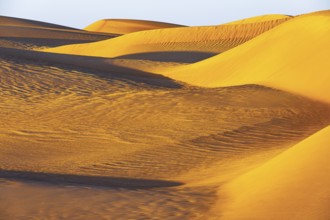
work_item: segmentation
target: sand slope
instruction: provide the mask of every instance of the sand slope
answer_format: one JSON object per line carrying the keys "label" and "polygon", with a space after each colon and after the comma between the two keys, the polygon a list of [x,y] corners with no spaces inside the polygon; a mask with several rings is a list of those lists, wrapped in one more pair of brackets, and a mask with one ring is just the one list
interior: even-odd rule
{"label": "sand slope", "polygon": [[74,28],[73,28],[55,24],[43,22],[32,20],[17,18],[4,16],[0,16],[0,25],[3,26],[13,26],[26,27],[45,28],[53,28],[62,29],[75,30],[79,30]]}
{"label": "sand slope", "polygon": [[210,87],[228,86],[254,83],[273,87],[319,99],[325,101],[330,102],[330,88],[326,82],[330,82],[330,61],[326,58],[330,47],[329,41],[330,35],[330,11],[324,11],[297,17],[265,33],[245,44],[217,56],[204,61],[171,71],[164,72],[164,74],[178,80],[199,86]]}
{"label": "sand slope", "polygon": [[[125,56],[129,58],[143,58],[152,59],[155,54],[148,55],[148,53],[158,53],[171,52],[157,58],[159,61],[169,56],[172,57],[175,53],[178,57],[178,52],[181,52],[184,59],[188,60],[192,56],[197,56],[194,61],[197,61],[199,56],[204,59],[217,53],[221,53],[247,41],[264,32],[290,19],[289,17],[285,17],[278,19],[246,24],[243,22],[238,24],[214,26],[196,27],[188,27],[164,29],[138,32],[129,34],[118,38],[89,44],[72,45],[48,49],[48,52],[93,56],[108,57],[114,57]],[[182,53],[183,52],[190,52],[188,53]]]}
{"label": "sand slope", "polygon": [[228,206],[223,206],[225,199],[220,199],[218,204],[224,208],[217,211],[223,217],[220,219],[253,219],[257,220],[270,219],[295,219],[304,220],[314,219],[325,220],[330,218],[330,213],[328,207],[330,199],[330,168],[329,164],[330,148],[330,126],[313,135],[256,169],[236,179],[223,188],[222,191],[228,199]]}
{"label": "sand slope", "polygon": [[126,34],[139,31],[148,30],[159,29],[168,28],[179,27],[183,25],[172,24],[168,23],[151,21],[141,20],[119,19],[104,19],[95,22],[84,28],[84,30],[96,32],[101,32],[117,34]]}
{"label": "sand slope", "polygon": [[[0,219],[169,219],[173,220],[212,219],[328,219],[329,190],[328,165],[327,161],[330,117],[330,105],[314,99],[327,100],[328,89],[323,85],[329,80],[327,57],[329,28],[329,11],[296,17],[292,19],[288,16],[277,15],[261,16],[215,27],[185,27],[143,31],[96,43],[71,45],[54,49],[57,53],[30,50],[40,46],[49,47],[112,35],[60,28],[12,21],[12,25],[1,25],[0,58]],[[199,63],[187,64],[220,52],[224,53]],[[287,91],[313,97],[311,99]],[[125,57],[108,58],[120,54]]]}
{"label": "sand slope", "polygon": [[30,48],[47,47],[63,45],[77,43],[81,43],[92,42],[101,40],[108,39],[118,36],[118,35],[102,33],[95,33],[53,24],[23,19],[0,16],[0,47],[23,48]]}
{"label": "sand slope", "polygon": [[268,15],[254,16],[256,17],[247,18],[240,20],[230,22],[226,23],[227,25],[230,24],[248,24],[262,22],[278,20],[283,19],[287,19],[292,18],[292,16],[279,14],[266,14]]}

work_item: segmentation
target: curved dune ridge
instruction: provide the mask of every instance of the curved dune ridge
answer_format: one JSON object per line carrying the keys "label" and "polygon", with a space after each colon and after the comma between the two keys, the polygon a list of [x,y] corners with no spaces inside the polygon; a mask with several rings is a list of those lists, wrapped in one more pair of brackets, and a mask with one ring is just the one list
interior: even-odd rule
{"label": "curved dune ridge", "polygon": [[326,82],[330,82],[330,62],[326,58],[330,48],[329,40],[330,38],[330,11],[323,11],[299,16],[259,36],[244,44],[224,53],[206,60],[197,63],[171,70],[164,71],[163,74],[177,80],[185,82],[194,85],[206,87],[214,87],[229,86],[247,84],[260,84],[304,95],[324,101],[330,102],[330,88]]}
{"label": "curved dune ridge", "polygon": [[[111,58],[130,55],[139,54],[139,56],[132,57],[137,59],[143,57],[145,53],[173,52],[163,56],[173,56],[173,53],[182,51],[191,52],[183,55],[189,60],[189,56],[193,56],[193,52],[199,54],[207,53],[212,55],[223,52],[243,43],[276,26],[290,19],[290,16],[278,19],[272,20],[267,20],[263,22],[251,23],[246,24],[242,22],[238,24],[230,25],[209,26],[201,27],[187,27],[173,28],[145,31],[125,35],[115,39],[107,40],[89,44],[71,45],[47,49],[47,52],[82,55],[89,56],[107,57]],[[159,60],[163,59],[160,56]]]}
{"label": "curved dune ridge", "polygon": [[219,199],[218,207],[212,210],[219,213],[219,217],[221,212],[222,219],[249,219],[262,220],[267,219],[271,220],[284,219],[317,219],[324,220],[330,218],[330,213],[328,207],[330,199],[330,174],[329,158],[330,154],[330,126],[322,130],[313,135],[261,166],[252,171],[237,178],[221,189],[222,198],[227,198],[227,200]]}
{"label": "curved dune ridge", "polygon": [[139,31],[148,30],[159,29],[168,28],[179,27],[183,27],[183,25],[172,24],[170,23],[159,22],[143,20],[121,19],[104,19],[95,22],[91,24],[84,28],[84,30],[96,32],[102,32],[115,34],[119,34],[121,35]]}
{"label": "curved dune ridge", "polygon": [[224,23],[228,25],[237,24],[246,24],[262,22],[278,20],[283,19],[288,19],[294,17],[289,15],[275,14],[266,14],[268,15],[254,16],[256,17],[247,18],[239,20],[226,23]]}

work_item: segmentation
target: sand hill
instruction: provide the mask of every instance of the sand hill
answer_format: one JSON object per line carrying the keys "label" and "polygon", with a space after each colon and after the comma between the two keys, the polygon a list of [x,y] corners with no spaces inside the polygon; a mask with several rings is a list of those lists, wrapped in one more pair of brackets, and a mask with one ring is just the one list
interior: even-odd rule
{"label": "sand hill", "polygon": [[[327,162],[330,118],[329,90],[326,86],[329,80],[327,56],[329,49],[329,10],[295,17],[280,15],[259,16],[217,26],[164,28],[130,33],[117,37],[108,33],[99,33],[14,18],[0,18],[0,63],[0,219],[169,219],[173,220],[192,219],[323,219],[329,219],[329,166]],[[144,22],[125,21],[117,24],[117,31],[133,31],[131,24],[140,25]],[[152,26],[160,23],[146,22]]]}
{"label": "sand hill", "polygon": [[241,21],[237,24],[229,25],[210,26],[200,27],[187,27],[163,29],[132,33],[115,39],[107,40],[89,44],[73,45],[66,46],[45,50],[49,52],[90,56],[107,57],[111,58],[118,57],[134,59],[147,59],[164,61],[182,61],[193,62],[198,60],[207,58],[215,54],[223,52],[243,43],[272,28],[290,19],[290,17],[275,17],[274,20],[268,18],[263,21],[258,20],[254,23]]}
{"label": "sand hill", "polygon": [[119,19],[104,19],[95,22],[84,28],[84,30],[96,32],[102,32],[116,34],[121,34],[119,35],[140,31],[158,29],[169,28],[178,27],[182,27],[182,25],[173,24],[161,22],[149,21],[141,20]]}
{"label": "sand hill", "polygon": [[26,48],[31,48],[46,47],[57,46],[65,44],[79,43],[83,43],[97,41],[112,38],[118,36],[116,35],[89,32],[82,30],[67,27],[48,23],[30,20],[0,16],[0,46],[3,47]]}
{"label": "sand hill", "polygon": [[[218,213],[225,219],[253,219],[257,220],[270,219],[295,219],[299,220],[304,219],[328,219],[330,216],[328,209],[328,205],[330,192],[329,184],[330,186],[330,168],[328,160],[330,152],[330,126],[313,135],[276,157],[252,171],[234,180],[221,189],[229,200],[219,199]],[[224,207],[225,200],[229,207]]]}
{"label": "sand hill", "polygon": [[330,49],[330,44],[327,42],[330,37],[330,11],[324,11],[315,13],[299,16],[267,32],[244,44],[217,56],[200,62],[171,71],[164,72],[164,74],[174,79],[198,86],[211,87],[229,86],[247,84],[259,84],[277,88],[304,95],[324,101],[330,102],[330,87],[326,84],[330,79],[329,68],[330,70],[330,62],[324,58]]}

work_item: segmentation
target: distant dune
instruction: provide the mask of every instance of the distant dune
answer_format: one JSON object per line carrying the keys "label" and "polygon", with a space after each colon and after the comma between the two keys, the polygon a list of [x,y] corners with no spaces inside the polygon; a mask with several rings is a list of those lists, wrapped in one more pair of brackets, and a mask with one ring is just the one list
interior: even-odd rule
{"label": "distant dune", "polygon": [[168,23],[151,21],[140,20],[120,19],[104,19],[95,22],[84,28],[84,30],[96,32],[102,32],[116,34],[121,34],[119,35],[140,31],[158,29],[168,28],[179,27],[183,27],[183,25],[172,24]]}
{"label": "distant dune", "polygon": [[32,20],[4,16],[0,16],[0,25],[3,26],[14,26],[25,27],[44,28],[48,28],[63,29],[74,30],[78,30],[78,29],[60,25],[49,23]]}
{"label": "distant dune", "polygon": [[53,24],[23,19],[0,16],[0,47],[29,48],[48,47],[61,45],[66,44],[79,43],[83,43],[97,41],[112,38],[119,35],[115,35],[89,32],[82,30],[67,27]]}
{"label": "distant dune", "polygon": [[[115,39],[108,40],[87,44],[63,46],[46,50],[48,52],[71,54],[90,56],[107,57],[111,58],[118,57],[133,59],[155,59],[159,61],[177,61],[186,62],[196,61],[207,58],[211,56],[228,50],[239,45],[280,24],[291,18],[289,17],[283,17],[273,20],[267,20],[263,22],[249,23],[241,22],[237,24],[229,25],[210,26],[200,27],[186,27],[163,29],[131,33]],[[167,60],[171,58],[175,60]],[[162,54],[159,56],[155,55]]]}

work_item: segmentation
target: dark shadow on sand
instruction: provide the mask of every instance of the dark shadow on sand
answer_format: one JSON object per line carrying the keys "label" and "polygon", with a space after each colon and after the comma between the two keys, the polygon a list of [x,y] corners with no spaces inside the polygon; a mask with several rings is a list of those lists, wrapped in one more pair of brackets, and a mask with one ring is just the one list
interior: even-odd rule
{"label": "dark shadow on sand", "polygon": [[194,63],[211,57],[217,55],[217,53],[204,52],[198,51],[164,51],[162,52],[153,52],[141,53],[125,55],[116,57],[118,59],[132,59],[158,61],[165,62],[169,62],[190,63]]}
{"label": "dark shadow on sand", "polygon": [[8,48],[0,48],[0,57],[13,58],[11,57],[38,62],[42,62],[44,66],[48,65],[55,66],[61,65],[62,68],[72,70],[76,70],[83,67],[84,72],[91,74],[96,75],[103,78],[115,79],[119,79],[132,82],[144,84],[151,86],[163,88],[169,88],[173,89],[182,88],[183,85],[167,77],[157,74],[142,71],[120,66],[113,64],[109,58],[95,57],[61,54],[51,53],[36,51],[18,49]]}
{"label": "dark shadow on sand", "polygon": [[0,178],[4,178],[14,180],[29,181],[33,181],[50,184],[57,185],[77,185],[97,187],[121,188],[132,189],[145,189],[165,187],[173,187],[182,185],[182,183],[173,181],[159,180],[143,179],[139,179],[119,177],[99,176],[90,176],[66,174],[43,173],[39,172],[25,171],[0,170]]}

